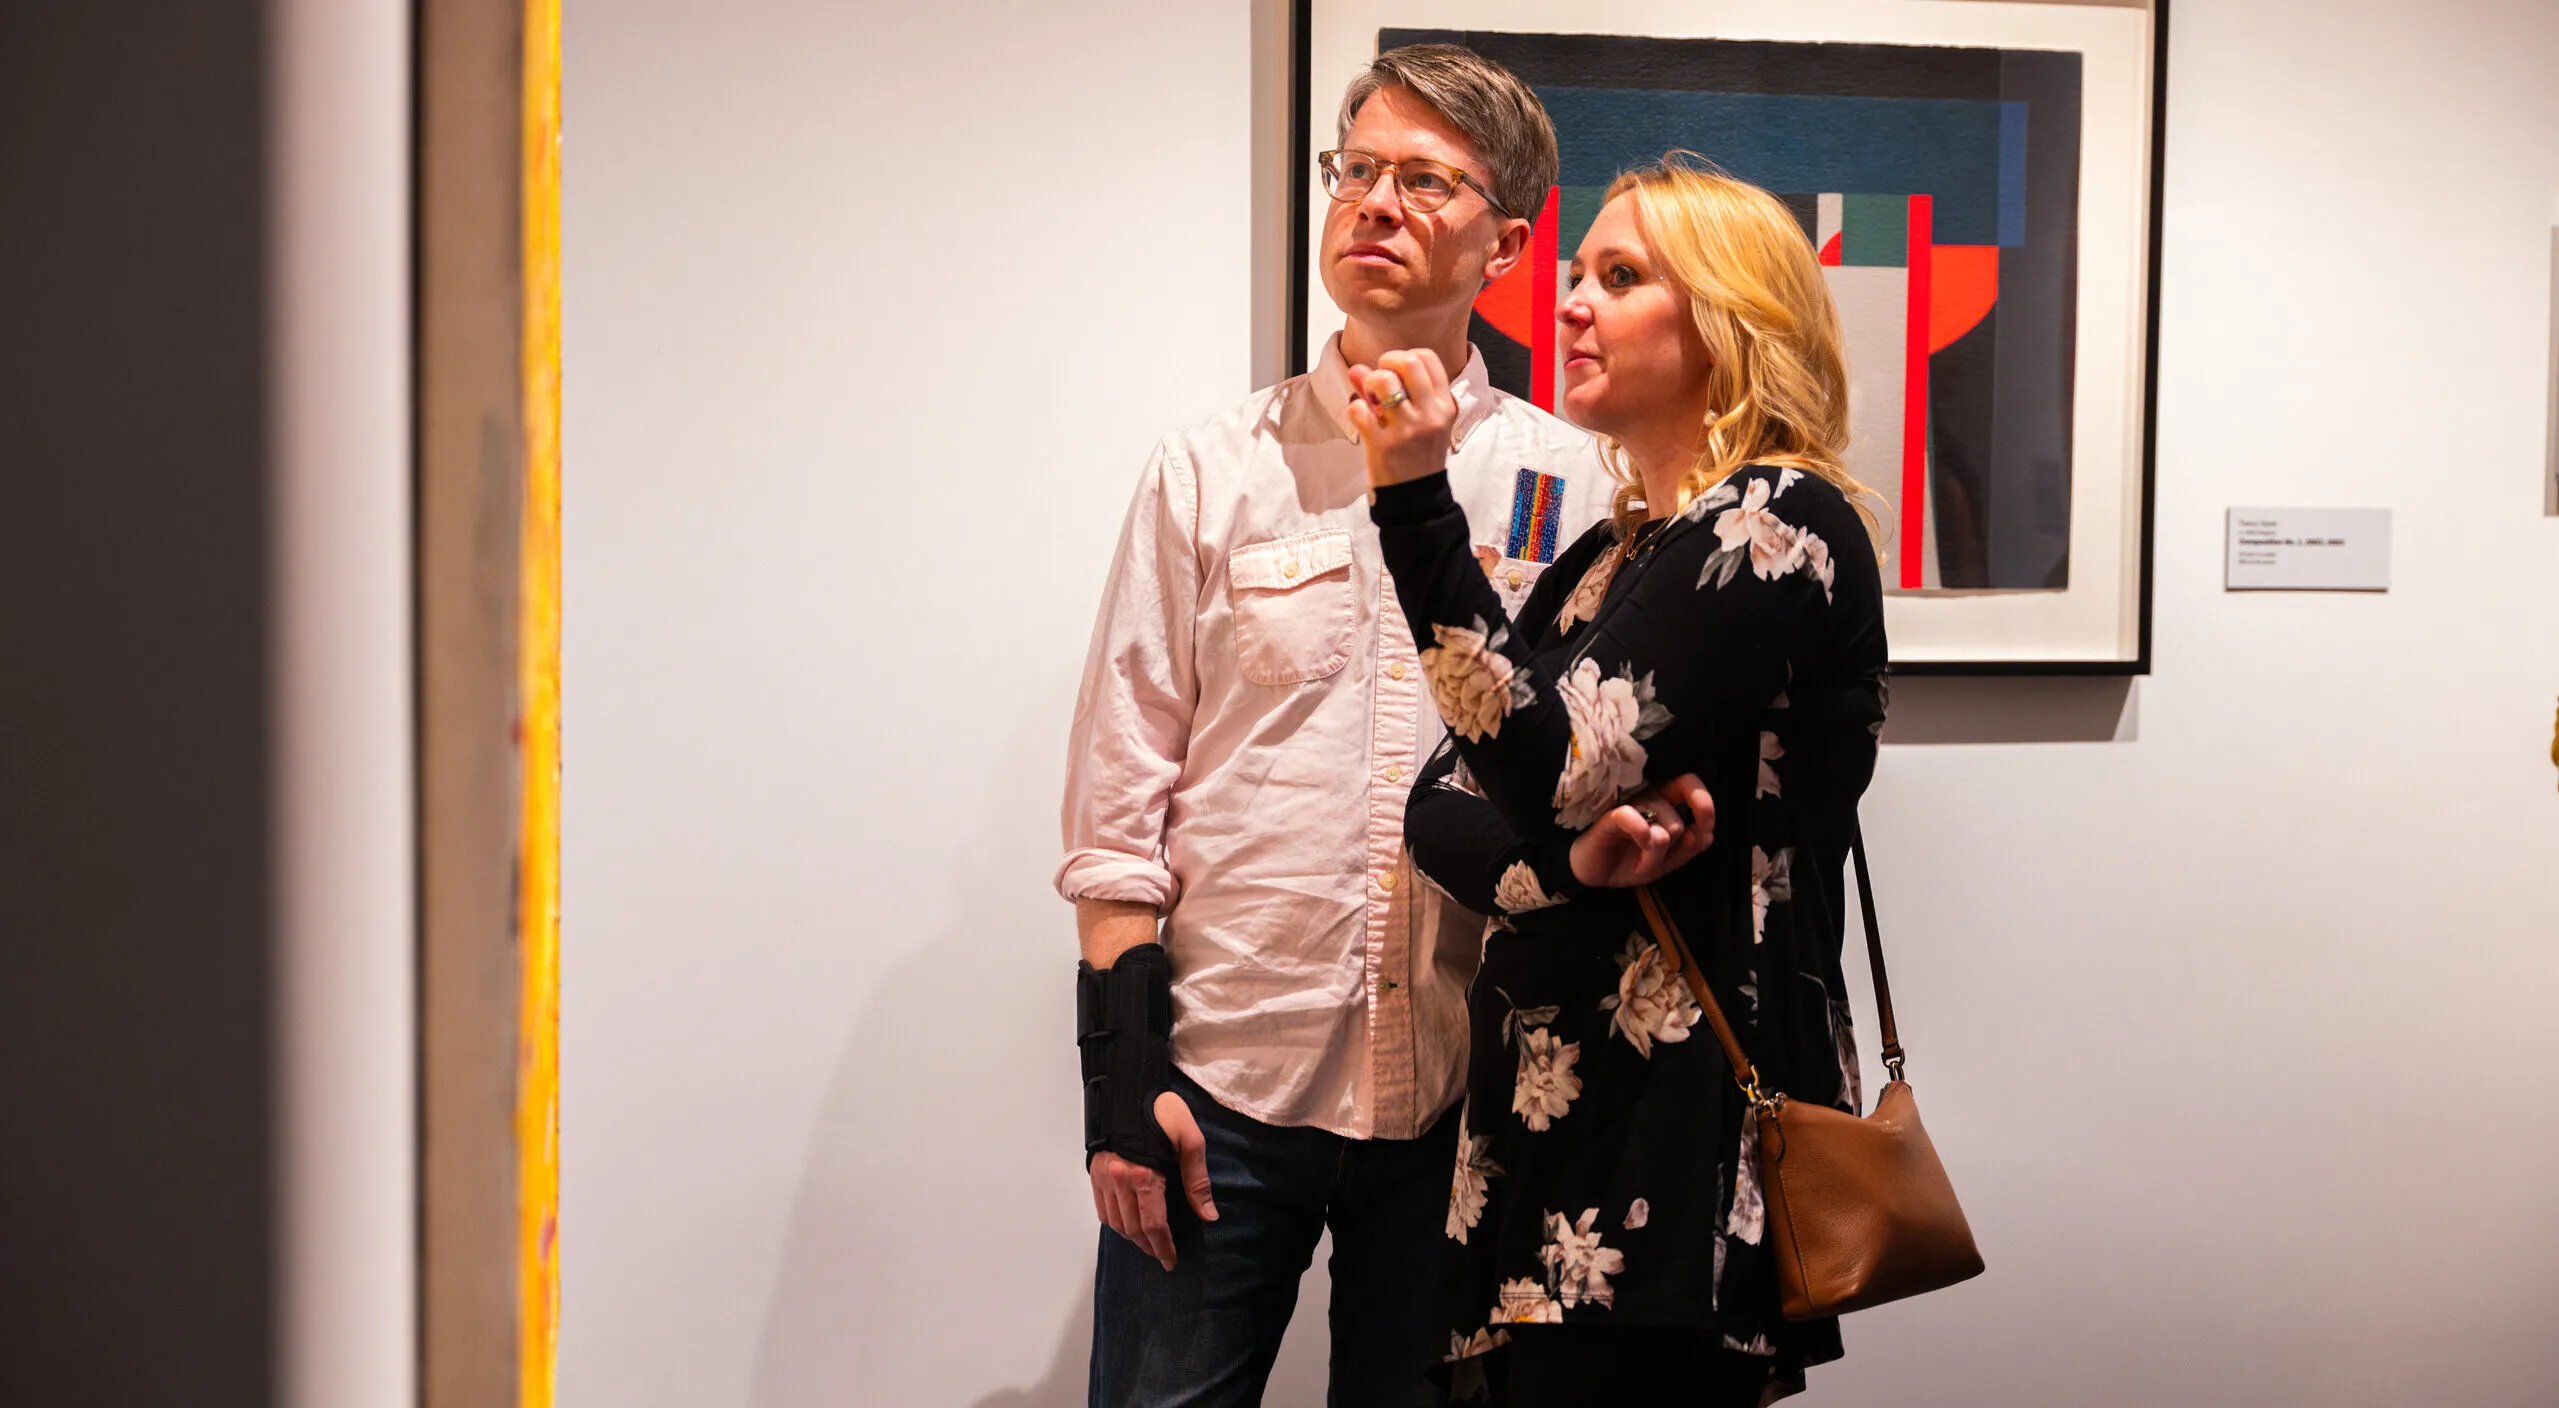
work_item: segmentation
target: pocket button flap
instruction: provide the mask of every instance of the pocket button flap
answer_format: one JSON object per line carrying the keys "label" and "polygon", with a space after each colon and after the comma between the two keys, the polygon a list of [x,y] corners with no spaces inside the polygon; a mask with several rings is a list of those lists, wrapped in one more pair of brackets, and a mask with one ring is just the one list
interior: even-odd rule
{"label": "pocket button flap", "polygon": [[1232,551],[1229,558],[1230,584],[1236,589],[1282,591],[1340,572],[1347,572],[1352,560],[1352,539],[1348,529],[1332,529],[1249,545]]}

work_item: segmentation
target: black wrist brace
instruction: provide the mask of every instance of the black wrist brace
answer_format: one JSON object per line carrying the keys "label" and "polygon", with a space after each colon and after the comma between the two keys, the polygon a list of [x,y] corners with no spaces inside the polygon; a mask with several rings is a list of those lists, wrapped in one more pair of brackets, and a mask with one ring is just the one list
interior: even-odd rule
{"label": "black wrist brace", "polygon": [[1129,1161],[1174,1176],[1177,1167],[1172,1146],[1154,1114],[1155,1099],[1170,1086],[1169,1040],[1171,1015],[1169,956],[1160,944],[1148,943],[1126,951],[1105,971],[1080,963],[1077,981],[1078,1038],[1084,1087],[1087,1164],[1099,1152],[1110,1151]]}

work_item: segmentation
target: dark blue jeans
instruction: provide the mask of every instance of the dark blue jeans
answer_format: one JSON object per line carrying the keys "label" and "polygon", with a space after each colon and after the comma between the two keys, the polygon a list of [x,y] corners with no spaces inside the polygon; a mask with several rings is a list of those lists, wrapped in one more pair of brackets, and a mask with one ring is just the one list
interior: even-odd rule
{"label": "dark blue jeans", "polygon": [[1203,1224],[1173,1181],[1167,1199],[1178,1264],[1172,1272],[1106,1226],[1100,1232],[1089,1398],[1092,1408],[1218,1408],[1259,1403],[1314,1249],[1327,1227],[1333,1234],[1329,1404],[1336,1408],[1405,1408],[1441,1400],[1424,1376],[1446,1353],[1439,1312],[1442,1248],[1458,1118],[1454,1108],[1418,1140],[1356,1140],[1311,1128],[1270,1126],[1224,1108],[1177,1070],[1172,1081],[1202,1128],[1219,1221]]}

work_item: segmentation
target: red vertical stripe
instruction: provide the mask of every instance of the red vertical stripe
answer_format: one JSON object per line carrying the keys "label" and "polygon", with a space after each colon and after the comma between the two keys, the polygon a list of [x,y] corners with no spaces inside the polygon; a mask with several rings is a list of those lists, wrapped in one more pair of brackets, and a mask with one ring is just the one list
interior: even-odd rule
{"label": "red vertical stripe", "polygon": [[1551,188],[1534,223],[1529,257],[1531,348],[1531,399],[1533,404],[1552,413],[1556,408],[1556,301],[1559,236],[1559,189]]}
{"label": "red vertical stripe", "polygon": [[1932,278],[1933,200],[1929,195],[1912,195],[1908,200],[1906,355],[1904,406],[1900,586],[1913,590],[1922,587],[1929,417],[1929,368]]}

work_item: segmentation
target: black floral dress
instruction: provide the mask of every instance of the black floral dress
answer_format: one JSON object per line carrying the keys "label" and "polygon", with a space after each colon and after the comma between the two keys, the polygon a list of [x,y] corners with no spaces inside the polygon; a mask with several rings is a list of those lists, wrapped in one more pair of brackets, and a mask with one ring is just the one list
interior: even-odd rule
{"label": "black floral dress", "polygon": [[1630,891],[1583,888],[1569,871],[1570,841],[1632,791],[1692,771],[1707,782],[1717,808],[1713,846],[1658,887],[1766,1082],[1793,1097],[1856,1110],[1861,1097],[1841,966],[1843,871],[1858,799],[1871,778],[1888,689],[1880,575],[1862,519],[1837,488],[1803,471],[1753,465],[1625,545],[1602,523],[1560,556],[1511,622],[1473,555],[1465,521],[1440,475],[1377,491],[1372,515],[1450,737],[1419,780],[1407,816],[1407,839],[1419,868],[1465,906],[1495,917],[1470,999],[1472,1050],[1447,1229],[1452,1258],[1447,1314],[1452,1385],[1462,1398],[1521,1322],[1693,1328],[1730,1352],[1765,1357],[1780,1385],[1841,1352],[1836,1322],[1781,1319],[1743,1102],[1696,1001],[1662,959]]}

